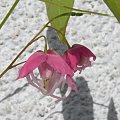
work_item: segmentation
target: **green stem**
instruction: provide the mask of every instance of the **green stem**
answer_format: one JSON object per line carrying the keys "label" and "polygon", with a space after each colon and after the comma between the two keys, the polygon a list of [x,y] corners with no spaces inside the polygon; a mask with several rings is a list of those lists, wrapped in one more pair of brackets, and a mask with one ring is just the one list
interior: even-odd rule
{"label": "green stem", "polygon": [[[35,39],[35,38],[30,41],[21,51],[10,64],[0,75],[0,79],[9,69],[13,68],[14,65],[13,65],[19,57],[27,48],[29,46],[35,41],[39,39],[40,37],[44,37],[42,36],[39,37]],[[20,64],[20,63],[19,62],[19,64]]]}
{"label": "green stem", "polygon": [[5,70],[0,74],[0,78],[10,69],[11,69],[12,66],[16,61],[19,57],[27,48],[28,47],[35,41],[37,40],[35,39],[39,39],[39,38],[44,36],[37,37],[41,34],[39,33],[42,33],[44,29],[48,26],[48,24],[52,22],[53,20],[63,16],[65,16],[71,13],[63,13],[65,14],[61,14],[53,18],[45,24],[43,28],[34,36],[31,40],[22,50],[15,58]]}
{"label": "green stem", "polygon": [[[61,32],[61,31],[58,30],[51,26],[45,26],[53,29],[55,30],[55,31],[60,33],[66,42],[67,47],[70,48],[70,46],[66,38]],[[47,53],[47,38],[45,36],[41,36],[44,37],[45,41],[45,45],[44,52]],[[17,66],[26,62],[27,61],[23,61],[23,62],[18,63],[14,65],[12,65],[10,69],[11,69]]]}
{"label": "green stem", "polygon": [[94,14],[104,16],[113,17],[115,17],[109,14],[106,14],[98,12],[88,11],[89,10],[84,10],[73,8],[67,6],[61,5],[63,4],[59,4],[46,0],[39,0],[45,2],[46,2],[53,5],[64,8],[72,10],[81,12],[81,13]]}
{"label": "green stem", "polygon": [[113,17],[115,16],[111,16],[113,15],[103,13],[91,11],[85,10],[80,10],[75,8],[65,7],[69,9],[70,9],[84,13],[91,14],[99,15],[102,16]]}
{"label": "green stem", "polygon": [[26,62],[27,61],[23,61],[23,62],[18,63],[14,65],[12,65],[10,69],[11,69],[17,66]]}
{"label": "green stem", "polygon": [[9,11],[8,12],[4,19],[2,21],[0,25],[0,30],[4,24],[7,20],[15,8],[20,0],[16,0]]}

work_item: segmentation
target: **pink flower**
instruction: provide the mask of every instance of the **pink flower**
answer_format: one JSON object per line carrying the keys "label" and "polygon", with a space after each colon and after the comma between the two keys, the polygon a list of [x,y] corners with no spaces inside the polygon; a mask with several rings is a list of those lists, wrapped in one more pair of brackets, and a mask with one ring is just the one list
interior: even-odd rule
{"label": "pink flower", "polygon": [[[23,66],[19,71],[19,75],[17,79],[19,79],[25,77],[27,78],[28,83],[40,90],[44,95],[50,96],[54,97],[58,99],[58,101],[63,99],[69,95],[72,89],[76,91],[77,93],[77,89],[75,84],[72,78],[74,74],[72,70],[69,66],[59,54],[54,51],[50,50],[48,50],[46,55],[43,51],[38,51],[36,52],[32,55],[29,58]],[[57,96],[53,95],[54,92],[56,88],[60,87],[60,85],[61,85],[63,89],[65,84],[68,84],[68,88],[64,96],[61,98]],[[36,68],[38,68],[40,75],[40,77],[41,79],[36,78],[33,72]]]}
{"label": "pink flower", "polygon": [[64,57],[69,66],[74,70],[75,73],[78,69],[79,70],[81,74],[81,71],[85,69],[87,67],[91,66],[91,62],[90,59],[92,57],[94,61],[96,60],[96,56],[86,47],[82,45],[78,44],[74,44],[73,46],[64,53]]}

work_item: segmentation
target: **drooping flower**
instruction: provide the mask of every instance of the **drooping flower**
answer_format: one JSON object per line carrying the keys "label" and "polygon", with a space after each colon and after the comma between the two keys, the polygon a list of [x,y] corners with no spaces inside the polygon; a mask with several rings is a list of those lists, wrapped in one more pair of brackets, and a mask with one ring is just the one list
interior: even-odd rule
{"label": "drooping flower", "polygon": [[86,47],[82,45],[78,44],[74,44],[71,48],[66,51],[65,50],[64,57],[65,59],[68,64],[74,71],[75,73],[78,69],[79,70],[81,74],[81,71],[85,69],[87,67],[91,66],[91,62],[92,63],[90,59],[92,57],[94,61],[96,60],[96,56]]}
{"label": "drooping flower", "polygon": [[[50,96],[54,97],[58,99],[58,101],[63,99],[69,95],[71,91],[71,90],[75,90],[77,93],[77,89],[75,84],[72,78],[74,74],[72,70],[62,57],[56,52],[52,50],[48,50],[47,53],[45,53],[42,51],[38,51],[36,52],[32,55],[29,58],[23,66],[19,71],[19,75],[17,79],[19,79],[25,77],[27,78],[28,83],[40,90],[44,95]],[[66,92],[64,96],[60,98],[60,97],[53,95],[55,89],[61,86],[62,86],[63,89],[65,84],[68,84],[68,87]],[[37,67],[40,74],[40,78],[42,79],[38,79],[35,75],[34,72],[33,72]]]}

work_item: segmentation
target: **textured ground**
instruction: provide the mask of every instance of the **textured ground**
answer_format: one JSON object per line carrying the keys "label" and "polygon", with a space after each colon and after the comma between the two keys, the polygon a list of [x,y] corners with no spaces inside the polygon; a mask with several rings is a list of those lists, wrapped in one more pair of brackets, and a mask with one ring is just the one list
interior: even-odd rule
{"label": "textured ground", "polygon": [[[65,120],[120,120],[120,55],[120,26],[115,18],[104,17],[95,15],[85,15],[81,17],[71,17],[69,23],[67,30],[67,37],[71,45],[75,43],[79,43],[85,45],[91,49],[96,55],[97,59],[91,68],[88,68],[79,75],[77,72],[74,78],[78,87],[79,91],[79,95],[73,92],[71,94],[68,98],[61,102],[56,105],[52,104],[54,100],[50,97],[45,97],[37,90],[31,86],[27,84],[25,79],[17,81],[15,80],[17,76],[19,67],[13,69],[3,76],[0,80],[0,120]],[[47,21],[47,17],[44,4],[38,0],[21,0],[15,10],[11,16],[0,31],[0,74],[4,69],[25,45],[43,26]],[[76,0],[74,6],[77,8],[93,10],[112,14],[102,0]],[[53,39],[56,39],[54,31],[49,29],[43,32],[48,37],[50,47],[60,51],[59,49],[65,50],[64,46],[60,47],[60,42]],[[43,49],[44,44],[43,40],[37,42],[33,45],[20,57],[18,61],[22,61],[28,58],[30,54],[39,49]],[[14,0],[0,0],[0,22],[11,6]],[[60,95],[62,94],[58,89],[55,93]]]}

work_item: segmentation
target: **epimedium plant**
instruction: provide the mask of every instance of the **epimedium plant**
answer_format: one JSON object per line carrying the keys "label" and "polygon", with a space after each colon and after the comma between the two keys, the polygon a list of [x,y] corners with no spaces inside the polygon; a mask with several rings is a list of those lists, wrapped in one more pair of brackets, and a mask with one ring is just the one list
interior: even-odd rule
{"label": "epimedium plant", "polygon": [[[90,59],[92,57],[95,62],[96,57],[88,48],[84,46],[79,44],[75,44],[71,47],[68,42],[65,35],[66,31],[67,24],[70,17],[71,16],[80,16],[86,14],[93,14],[105,16],[113,17],[112,15],[96,12],[84,10],[73,8],[74,0],[63,0],[65,1],[59,0],[39,0],[45,2],[47,11],[47,13],[49,20],[43,27],[33,38],[20,52],[5,70],[0,74],[0,78],[9,70],[19,65],[24,63],[24,64],[19,71],[18,79],[25,77],[26,77],[28,83],[40,90],[44,95],[51,96],[57,99],[57,102],[65,98],[70,94],[71,90],[73,90],[76,92],[78,92],[77,88],[72,77],[73,77],[75,72],[84,70],[87,67],[91,66],[92,62]],[[61,55],[54,50],[48,49],[47,44],[47,39],[46,37],[41,35],[41,31],[42,33],[46,27],[47,28],[48,27],[54,29],[57,33],[62,43],[63,42],[68,48],[67,52],[66,50],[63,55]],[[16,61],[23,52],[32,44],[40,38],[44,38],[45,42],[45,44],[44,51],[40,50],[39,50],[31,55],[28,59],[29,60],[19,63],[15,64]],[[120,3],[119,0],[115,0],[116,2],[112,5],[113,0],[112,2],[106,0],[105,2],[110,8],[120,22],[119,8],[117,4],[115,3]],[[4,25],[6,21],[9,17],[19,2],[19,0],[16,0],[11,8],[5,17],[2,21],[0,25],[0,29]],[[54,95],[54,91],[59,87],[63,89],[66,83],[68,87],[64,95],[64,96],[61,97]],[[36,69],[38,69],[39,73],[40,79],[35,76],[34,71]]]}
{"label": "epimedium plant", "polygon": [[[28,83],[40,90],[44,95],[51,96],[58,99],[57,101],[59,101],[63,99],[69,95],[71,91],[71,90],[75,90],[77,93],[77,89],[74,82],[72,78],[74,74],[72,70],[62,57],[62,56],[57,53],[56,51],[52,50],[48,50],[45,52],[39,50],[29,57],[29,58],[23,66],[19,71],[19,75],[17,79],[19,79],[25,77],[27,78]],[[62,97],[61,98],[53,94],[56,88],[60,86],[61,85],[63,89],[65,84],[69,85],[68,86],[67,90],[64,96]],[[40,76],[41,79],[38,79],[33,72],[35,68],[38,68]]]}

